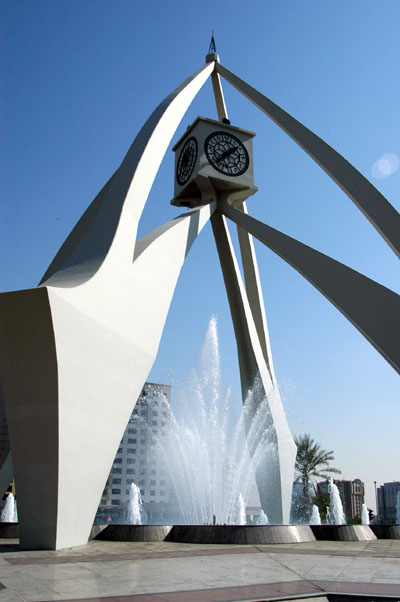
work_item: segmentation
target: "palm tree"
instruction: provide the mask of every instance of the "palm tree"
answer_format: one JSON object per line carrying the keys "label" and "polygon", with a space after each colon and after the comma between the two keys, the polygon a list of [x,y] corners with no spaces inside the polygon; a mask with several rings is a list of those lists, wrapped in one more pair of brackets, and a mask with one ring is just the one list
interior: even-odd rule
{"label": "palm tree", "polygon": [[309,433],[295,438],[295,442],[297,446],[297,453],[295,467],[297,474],[295,482],[302,482],[303,489],[302,502],[302,513],[305,519],[308,520],[311,508],[310,484],[315,488],[315,480],[318,478],[328,478],[330,473],[340,473],[341,471],[329,465],[330,461],[334,460],[333,451],[328,451],[321,449],[320,445],[312,440]]}

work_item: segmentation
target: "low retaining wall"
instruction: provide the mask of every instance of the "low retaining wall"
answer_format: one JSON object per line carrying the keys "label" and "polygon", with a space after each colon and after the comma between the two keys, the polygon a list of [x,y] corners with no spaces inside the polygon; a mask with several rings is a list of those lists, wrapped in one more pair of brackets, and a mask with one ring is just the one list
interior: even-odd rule
{"label": "low retaining wall", "polygon": [[371,530],[373,531],[377,538],[382,539],[400,539],[400,524],[395,525],[370,525]]}
{"label": "low retaining wall", "polygon": [[[165,541],[188,543],[244,544],[255,545],[282,543],[294,543],[318,540],[363,541],[379,539],[400,539],[400,525],[290,525],[286,526],[272,525],[259,526],[255,525],[177,525],[173,526],[161,525],[124,525],[109,524],[105,525],[93,525],[89,539],[109,541],[146,541],[150,542]],[[18,523],[10,523],[0,522],[0,539],[18,538]]]}
{"label": "low retaining wall", "polygon": [[18,523],[0,522],[0,538],[18,538],[19,534],[18,533]]}
{"label": "low retaining wall", "polygon": [[109,524],[98,533],[94,538],[95,540],[112,541],[125,541],[156,542],[165,540],[172,527],[165,525],[125,525]]}
{"label": "low retaining wall", "polygon": [[315,541],[315,537],[309,526],[303,525],[290,525],[286,526],[274,525],[267,525],[263,526],[255,525],[176,525],[172,527],[165,541],[185,543],[224,544],[258,545],[265,544],[294,543]]}
{"label": "low retaining wall", "polygon": [[376,536],[368,525],[311,525],[311,528],[317,540],[326,540],[349,541],[365,541],[378,539]]}

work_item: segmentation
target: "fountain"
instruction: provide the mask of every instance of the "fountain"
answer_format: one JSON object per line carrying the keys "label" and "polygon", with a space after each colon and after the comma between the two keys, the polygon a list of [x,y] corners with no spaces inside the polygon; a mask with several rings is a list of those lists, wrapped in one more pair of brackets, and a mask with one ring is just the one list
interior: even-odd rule
{"label": "fountain", "polygon": [[369,515],[367,507],[365,503],[362,504],[361,519],[361,524],[364,525],[369,525],[370,523],[369,519]]}
{"label": "fountain", "polygon": [[[162,435],[156,435],[157,464],[162,465],[167,472],[178,510],[173,519],[178,524],[211,524],[214,516],[216,524],[246,524],[246,510],[251,492],[257,490],[255,474],[261,463],[268,466],[268,456],[276,453],[275,446],[270,440],[269,413],[266,404],[261,404],[255,414],[246,438],[245,433],[245,422],[248,417],[247,403],[235,424],[233,423],[230,390],[223,396],[220,392],[220,362],[216,318],[212,317],[209,323],[203,344],[197,369],[191,373],[183,386],[178,386],[176,410],[173,411],[166,400],[161,410],[166,413],[169,427]],[[267,470],[264,478],[268,480]],[[254,451],[250,456],[249,449]]]}
{"label": "fountain", "polygon": [[269,523],[268,518],[264,511],[261,508],[258,521],[259,526],[260,525],[268,525]]}
{"label": "fountain", "polygon": [[346,517],[343,510],[343,506],[338,488],[334,483],[332,478],[329,478],[328,490],[330,501],[330,505],[327,509],[326,518],[326,524],[321,524],[311,523],[311,527],[316,539],[321,540],[358,541],[364,541],[375,540],[376,536],[370,528],[368,524],[347,525]]}
{"label": "fountain", "polygon": [[152,541],[160,540],[168,528],[167,540],[196,543],[231,543],[245,544],[292,543],[315,540],[309,526],[270,525],[267,518],[268,508],[261,510],[257,524],[246,525],[246,507],[260,505],[256,472],[262,466],[266,489],[269,481],[269,464],[276,453],[276,446],[271,434],[271,420],[267,401],[255,404],[251,390],[236,422],[233,417],[230,390],[221,395],[220,364],[216,317],[211,317],[201,350],[198,365],[189,375],[182,385],[174,386],[174,412],[170,406],[168,400],[158,396],[158,411],[163,414],[167,427],[157,432],[142,417],[138,417],[140,426],[148,428],[154,442],[148,460],[168,476],[171,512],[166,512],[166,520],[175,527],[152,525],[109,525],[101,534],[101,539],[137,540],[151,533]]}
{"label": "fountain", "polygon": [[246,505],[243,498],[241,494],[239,496],[238,505],[238,509],[236,521],[236,524],[243,525],[245,525],[247,521],[246,518]]}
{"label": "fountain", "polygon": [[1,515],[1,522],[14,523],[18,522],[16,504],[16,502],[13,494],[9,493],[7,497],[6,502]]}
{"label": "fountain", "polygon": [[133,481],[130,486],[129,494],[129,498],[127,512],[127,524],[133,525],[137,525],[142,524],[142,518],[143,508],[140,490],[136,484]]}
{"label": "fountain", "polygon": [[319,510],[317,506],[313,504],[312,508],[312,512],[310,520],[310,525],[321,525],[321,520]]}
{"label": "fountain", "polygon": [[328,492],[329,492],[330,503],[329,512],[330,524],[338,525],[342,525],[346,524],[346,519],[345,514],[343,510],[343,506],[338,488],[334,483],[332,478],[329,478]]}

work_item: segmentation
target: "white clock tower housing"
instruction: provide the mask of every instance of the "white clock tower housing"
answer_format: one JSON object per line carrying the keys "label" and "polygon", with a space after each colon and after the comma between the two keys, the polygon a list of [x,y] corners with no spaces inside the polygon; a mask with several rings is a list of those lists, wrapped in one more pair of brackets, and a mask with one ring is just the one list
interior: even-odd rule
{"label": "white clock tower housing", "polygon": [[219,192],[232,191],[243,192],[243,199],[254,193],[257,189],[254,183],[252,138],[256,136],[254,132],[231,126],[227,119],[223,122],[199,116],[175,145],[172,149],[175,153],[175,174],[174,197],[170,204],[192,208],[202,204],[204,200],[202,193],[207,182],[210,181],[215,191]]}

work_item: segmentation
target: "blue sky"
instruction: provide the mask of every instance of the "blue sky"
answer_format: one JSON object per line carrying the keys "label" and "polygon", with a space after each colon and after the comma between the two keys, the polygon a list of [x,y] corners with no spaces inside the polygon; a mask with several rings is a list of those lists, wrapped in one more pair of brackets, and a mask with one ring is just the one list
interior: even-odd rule
{"label": "blue sky", "polygon": [[[399,211],[400,168],[396,170],[400,153],[399,1],[395,0],[258,1],[240,2],[161,0],[146,3],[133,0],[40,0],[1,1],[1,174],[0,291],[35,287],[58,248],[100,188],[118,166],[138,130],[156,105],[179,83],[204,63],[212,28],[222,64],[253,85],[327,141],[365,174]],[[355,329],[304,279],[266,248],[256,243],[276,371],[291,428],[298,435],[308,431],[324,448],[334,450],[337,466],[346,478],[362,478],[366,484],[368,505],[374,506],[373,483],[400,479],[399,456],[400,393],[398,375]],[[250,214],[353,267],[399,293],[399,263],[394,254],[346,196],[289,138],[226,83],[223,87],[232,124],[255,131],[255,182],[260,191],[247,203]],[[218,316],[224,383],[232,388],[237,407],[241,401],[234,335],[211,231],[208,226],[195,244],[180,277],[156,362],[149,379],[169,383],[172,374],[181,379],[195,361],[210,316]],[[168,151],[153,187],[139,228],[142,234],[178,214],[169,203],[173,193],[173,153]],[[199,114],[217,118],[209,81],[184,117],[174,141]]]}

